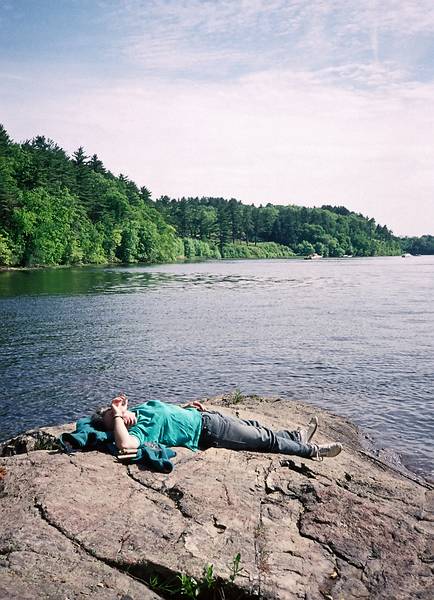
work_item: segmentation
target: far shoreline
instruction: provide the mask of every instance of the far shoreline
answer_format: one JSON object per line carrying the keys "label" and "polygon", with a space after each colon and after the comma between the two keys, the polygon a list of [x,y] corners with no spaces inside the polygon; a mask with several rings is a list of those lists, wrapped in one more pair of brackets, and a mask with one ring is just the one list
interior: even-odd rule
{"label": "far shoreline", "polygon": [[[82,263],[59,265],[43,265],[21,266],[0,266],[0,272],[19,272],[66,269],[96,267],[104,268],[111,267],[149,267],[161,265],[189,264],[211,262],[229,262],[252,261],[266,261],[271,260],[275,261],[290,260],[312,260],[308,257],[303,255],[293,255],[295,256],[275,257],[239,257],[217,258],[195,257],[194,259],[182,258],[168,262],[138,262],[124,263],[120,262],[106,263]],[[402,255],[377,255],[373,256],[351,256],[321,257],[311,261],[316,263],[322,261],[339,260],[362,259],[385,258],[402,258]],[[417,258],[421,256],[433,256],[431,255],[412,255],[412,258]]]}

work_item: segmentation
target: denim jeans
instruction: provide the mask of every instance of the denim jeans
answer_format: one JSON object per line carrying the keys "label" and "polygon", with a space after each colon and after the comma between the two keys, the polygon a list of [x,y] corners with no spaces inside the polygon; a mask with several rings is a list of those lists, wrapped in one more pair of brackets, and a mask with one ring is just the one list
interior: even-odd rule
{"label": "denim jeans", "polygon": [[260,452],[277,453],[307,457],[312,456],[312,445],[301,443],[299,433],[295,431],[274,431],[253,420],[247,420],[226,416],[216,412],[204,411],[202,415],[202,430],[199,442],[199,448],[204,449],[211,447],[217,447],[235,450],[242,450]]}

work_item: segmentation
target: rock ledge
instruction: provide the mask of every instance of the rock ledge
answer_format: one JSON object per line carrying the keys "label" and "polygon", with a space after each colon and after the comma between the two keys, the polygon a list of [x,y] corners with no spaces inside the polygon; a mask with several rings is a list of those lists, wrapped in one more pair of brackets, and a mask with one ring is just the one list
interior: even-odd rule
{"label": "rock ledge", "polygon": [[[209,406],[243,417],[256,418],[272,427],[291,428],[305,423],[313,413],[320,415],[319,443],[337,440],[345,444],[341,456],[320,463],[295,457],[213,449],[196,453],[179,448],[175,471],[169,475],[151,472],[134,465],[127,466],[102,453],[90,452],[67,455],[47,448],[60,429],[49,428],[28,434],[3,445],[3,454],[21,453],[0,458],[0,599],[74,599],[83,598],[136,600],[187,596],[179,591],[179,575],[183,573],[202,582],[204,566],[211,564],[216,583],[206,590],[203,582],[201,598],[326,599],[330,600],[433,598],[433,490],[430,484],[381,460],[362,445],[359,429],[344,419],[310,406],[286,400],[250,397],[235,405],[224,398],[213,400]],[[240,570],[234,578],[234,560],[240,553]],[[177,596],[171,595],[172,586],[178,586]]]}

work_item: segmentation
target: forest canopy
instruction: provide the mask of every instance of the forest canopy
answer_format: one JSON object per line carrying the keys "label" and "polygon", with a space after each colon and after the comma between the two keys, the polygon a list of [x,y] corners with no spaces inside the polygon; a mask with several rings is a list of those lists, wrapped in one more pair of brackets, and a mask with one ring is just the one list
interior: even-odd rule
{"label": "forest canopy", "polygon": [[138,186],[125,175],[114,176],[96,154],[87,155],[82,146],[70,156],[52,140],[40,135],[21,143],[13,143],[4,127],[0,125],[0,266],[17,266],[122,263],[141,262],[145,263],[168,262],[181,258],[266,258],[318,254],[324,257],[394,255],[404,252],[434,253],[434,240],[432,236],[399,239],[385,226],[345,208],[326,205],[319,208],[274,205],[258,206],[243,204],[235,199],[205,197],[175,199],[164,196],[154,201],[148,188]]}

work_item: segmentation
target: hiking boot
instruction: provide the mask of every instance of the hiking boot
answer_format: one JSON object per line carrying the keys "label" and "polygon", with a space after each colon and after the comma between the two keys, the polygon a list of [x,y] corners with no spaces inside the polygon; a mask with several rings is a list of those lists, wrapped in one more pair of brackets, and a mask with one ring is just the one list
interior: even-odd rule
{"label": "hiking boot", "polygon": [[314,415],[310,420],[308,424],[307,428],[300,428],[297,430],[299,435],[300,442],[304,444],[308,444],[314,435],[318,427],[318,418]]}
{"label": "hiking boot", "polygon": [[322,461],[324,458],[328,458],[335,457],[341,453],[342,449],[342,444],[338,443],[333,443],[329,444],[323,445],[318,445],[312,444],[312,453],[310,457],[311,459],[316,460]]}

